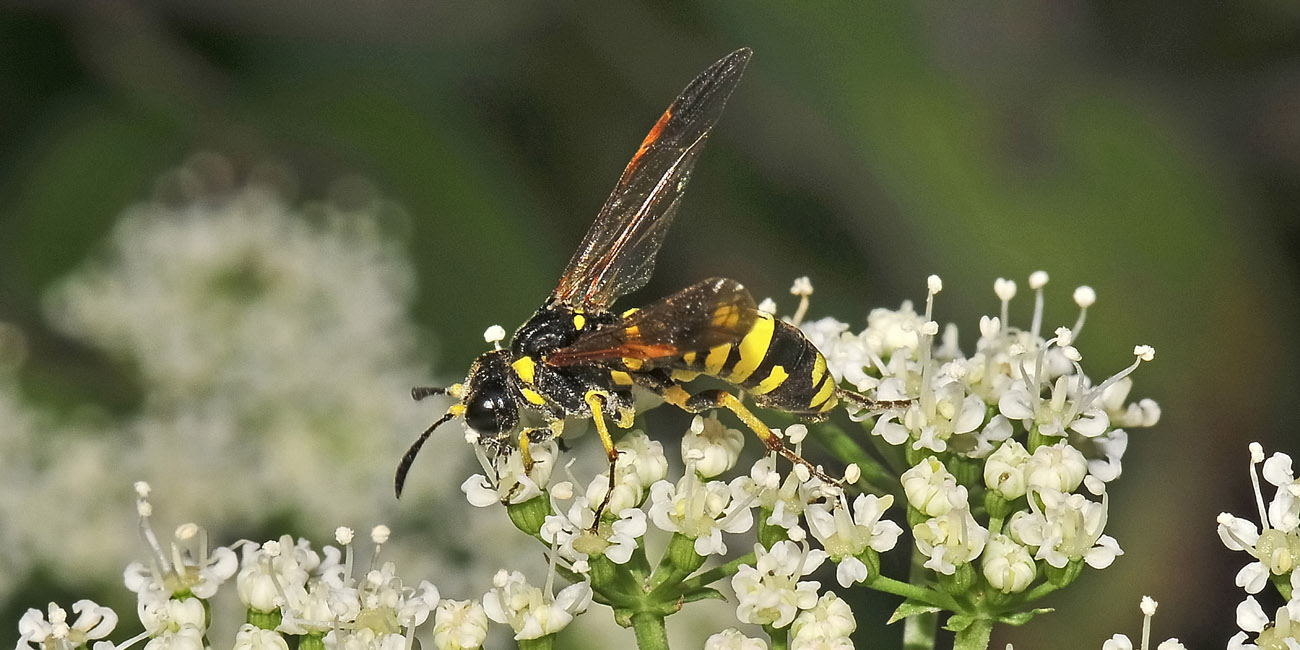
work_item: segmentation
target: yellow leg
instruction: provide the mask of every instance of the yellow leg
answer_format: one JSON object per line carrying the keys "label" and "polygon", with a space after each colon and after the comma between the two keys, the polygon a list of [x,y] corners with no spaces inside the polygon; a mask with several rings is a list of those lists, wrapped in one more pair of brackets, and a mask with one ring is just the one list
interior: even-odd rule
{"label": "yellow leg", "polygon": [[525,474],[530,473],[533,467],[534,462],[530,452],[531,436],[531,429],[525,428],[519,434],[518,444],[523,464]]}
{"label": "yellow leg", "polygon": [[[584,398],[590,409],[593,421],[606,452],[609,463],[609,481],[606,495],[596,510],[591,531],[596,532],[601,518],[611,499],[616,483],[616,463],[619,455],[614,445],[603,411],[604,407],[610,400],[608,395],[600,391],[591,390],[587,392]],[[634,415],[629,411],[621,411],[616,414],[620,417],[615,423],[621,428],[629,428],[632,424]]]}
{"label": "yellow leg", "polygon": [[705,391],[692,396],[679,386],[671,386],[662,393],[665,401],[690,413],[698,413],[714,408],[725,408],[733,413],[749,428],[756,434],[769,450],[780,454],[794,464],[803,466],[813,475],[831,485],[839,485],[840,481],[827,475],[819,468],[785,446],[784,442],[760,419],[741,402],[735,395],[723,390]]}

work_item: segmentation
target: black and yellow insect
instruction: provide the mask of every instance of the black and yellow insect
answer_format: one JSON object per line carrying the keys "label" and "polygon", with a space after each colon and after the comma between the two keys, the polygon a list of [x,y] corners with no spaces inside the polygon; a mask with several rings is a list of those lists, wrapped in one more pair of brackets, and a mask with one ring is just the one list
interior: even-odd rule
{"label": "black and yellow insect", "polygon": [[[445,388],[414,388],[415,399],[446,393],[459,400],[413,444],[398,466],[395,484],[399,496],[410,464],[434,428],[458,416],[485,441],[517,444],[527,466],[532,466],[529,445],[561,434],[565,417],[591,417],[612,466],[617,457],[608,422],[628,429],[634,420],[632,389],[637,387],[656,393],[668,403],[693,413],[719,408],[729,409],[770,448],[817,471],[791,450],[731,392],[718,389],[689,394],[681,385],[703,374],[744,390],[757,405],[816,420],[824,417],[843,398],[868,407],[876,405],[866,397],[838,387],[828,370],[825,358],[797,328],[759,310],[749,292],[735,280],[717,278],[702,281],[641,308],[617,313],[609,310],[615,299],[645,285],[694,165],[753,52],[741,48],[712,65],[687,86],[647,134],[545,304],[516,331],[508,347],[484,353],[474,362],[464,383]],[[524,428],[516,433],[524,409],[540,413],[549,426]]]}

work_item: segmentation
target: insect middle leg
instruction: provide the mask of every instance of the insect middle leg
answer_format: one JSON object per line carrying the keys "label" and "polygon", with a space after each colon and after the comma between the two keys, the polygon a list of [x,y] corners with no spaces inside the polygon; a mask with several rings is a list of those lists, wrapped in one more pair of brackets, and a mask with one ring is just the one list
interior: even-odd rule
{"label": "insect middle leg", "polygon": [[583,399],[590,409],[593,421],[606,452],[609,465],[609,479],[607,492],[602,501],[595,511],[591,532],[596,532],[605,509],[609,504],[616,486],[616,465],[619,453],[615,447],[605,417],[604,409],[608,406],[612,405],[618,418],[615,422],[620,428],[627,429],[633,425],[634,412],[629,408],[624,408],[616,402],[612,395],[604,390],[588,390]]}
{"label": "insect middle leg", "polygon": [[757,435],[769,450],[780,454],[794,464],[803,466],[814,476],[831,485],[839,485],[840,481],[829,476],[823,471],[786,446],[780,437],[774,432],[733,394],[725,390],[719,389],[708,390],[692,395],[679,386],[673,385],[659,392],[667,402],[690,413],[700,413],[717,408],[724,408],[732,412],[749,428]]}

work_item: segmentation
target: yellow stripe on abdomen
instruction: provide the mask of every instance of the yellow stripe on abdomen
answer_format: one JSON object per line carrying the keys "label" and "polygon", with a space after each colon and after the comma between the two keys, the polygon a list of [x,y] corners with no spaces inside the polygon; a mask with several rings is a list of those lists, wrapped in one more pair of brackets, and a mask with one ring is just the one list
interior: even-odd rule
{"label": "yellow stripe on abdomen", "polygon": [[726,379],[732,383],[741,383],[749,377],[765,358],[771,343],[775,326],[773,317],[766,314],[760,314],[753,327],[738,343],[739,359]]}
{"label": "yellow stripe on abdomen", "polygon": [[775,365],[770,370],[768,376],[761,381],[758,385],[748,391],[752,394],[759,395],[766,394],[774,390],[782,384],[788,377],[788,375],[783,366]]}
{"label": "yellow stripe on abdomen", "polygon": [[721,344],[710,349],[704,361],[705,369],[705,374],[717,376],[726,362],[732,348],[732,344]]}

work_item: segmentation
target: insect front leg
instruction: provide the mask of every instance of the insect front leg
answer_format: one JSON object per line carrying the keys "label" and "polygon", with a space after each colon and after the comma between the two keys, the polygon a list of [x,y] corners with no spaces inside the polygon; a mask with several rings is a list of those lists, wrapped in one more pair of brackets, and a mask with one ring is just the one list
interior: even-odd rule
{"label": "insect front leg", "polygon": [[679,386],[672,386],[661,392],[666,402],[691,413],[699,413],[718,408],[724,408],[732,412],[749,428],[755,433],[769,450],[780,454],[794,464],[803,466],[814,476],[831,485],[839,485],[840,481],[827,475],[820,467],[814,465],[786,446],[779,436],[750,410],[732,393],[720,389],[706,390],[693,395]]}
{"label": "insect front leg", "polygon": [[525,473],[531,473],[534,463],[530,450],[531,444],[540,444],[559,437],[563,434],[564,420],[558,419],[553,421],[547,427],[527,427],[521,430],[518,439],[518,446],[524,466]]}

